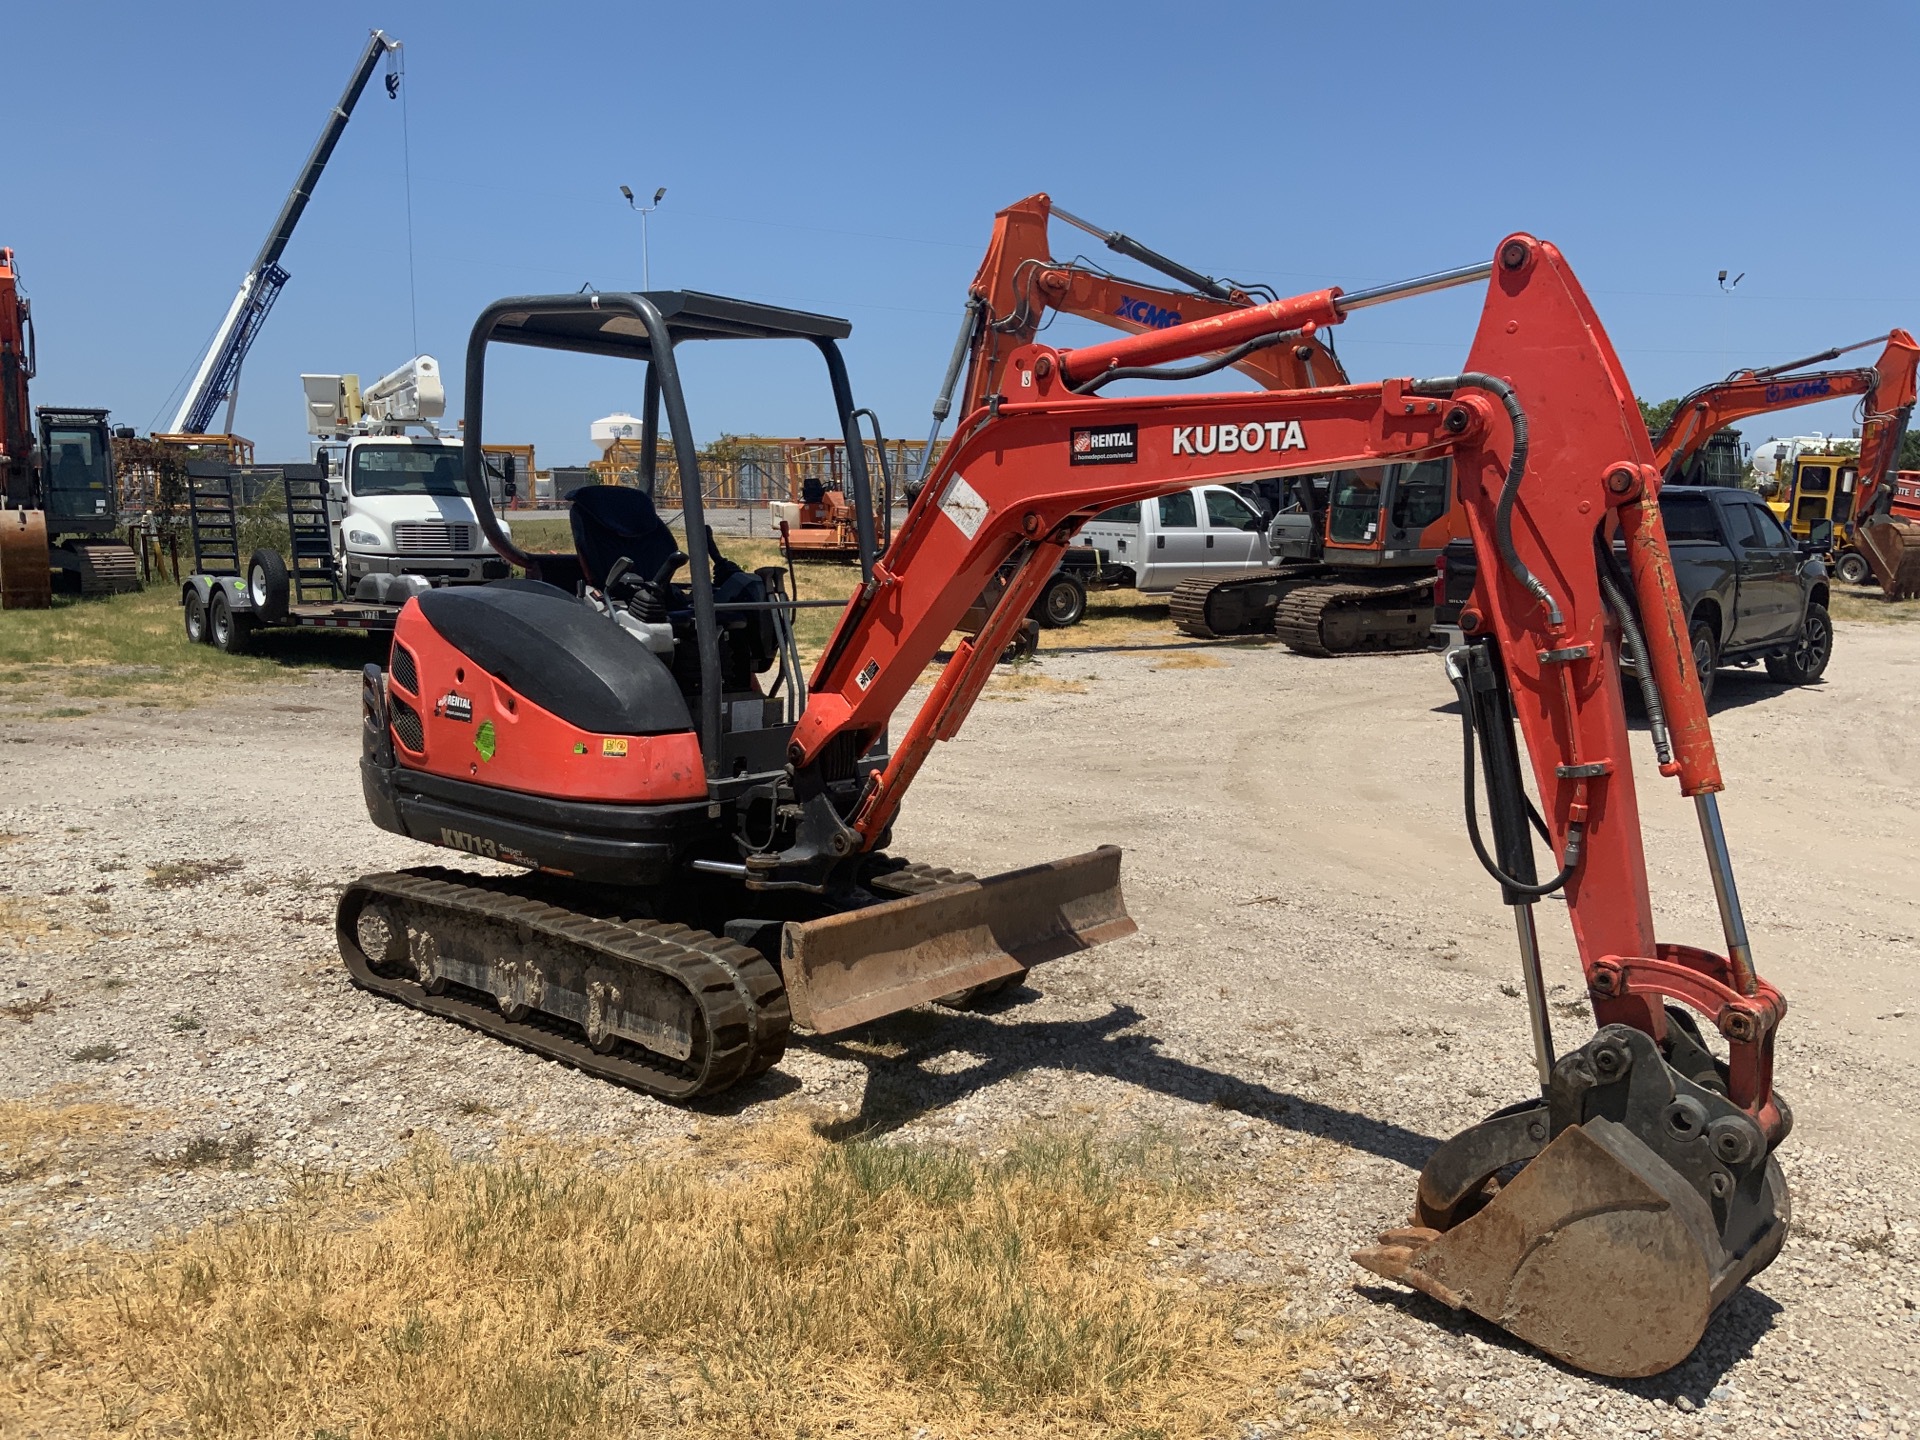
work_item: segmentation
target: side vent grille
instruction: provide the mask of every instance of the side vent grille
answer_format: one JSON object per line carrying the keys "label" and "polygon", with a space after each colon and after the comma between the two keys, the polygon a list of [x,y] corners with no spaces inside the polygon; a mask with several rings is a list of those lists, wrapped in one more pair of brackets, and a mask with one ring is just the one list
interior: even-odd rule
{"label": "side vent grille", "polygon": [[391,721],[394,732],[403,747],[409,751],[418,754],[424,754],[424,732],[420,715],[411,705],[396,696],[390,696]]}
{"label": "side vent grille", "polygon": [[406,647],[396,642],[392,647],[391,658],[391,678],[410,694],[419,696],[419,686],[415,659]]}

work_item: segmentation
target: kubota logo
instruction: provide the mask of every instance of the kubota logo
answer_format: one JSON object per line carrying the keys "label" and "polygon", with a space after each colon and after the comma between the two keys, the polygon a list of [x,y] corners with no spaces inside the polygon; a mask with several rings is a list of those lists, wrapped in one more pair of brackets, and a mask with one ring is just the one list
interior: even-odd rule
{"label": "kubota logo", "polygon": [[1828,395],[1832,389],[1831,380],[1822,377],[1782,384],[1767,385],[1764,392],[1765,401],[1770,405]]}
{"label": "kubota logo", "polygon": [[1207,455],[1239,452],[1280,451],[1308,448],[1300,422],[1296,420],[1182,427],[1173,429],[1172,455]]}
{"label": "kubota logo", "polygon": [[1146,300],[1123,295],[1113,315],[1148,328],[1167,328],[1182,323],[1182,316],[1178,311],[1158,306]]}

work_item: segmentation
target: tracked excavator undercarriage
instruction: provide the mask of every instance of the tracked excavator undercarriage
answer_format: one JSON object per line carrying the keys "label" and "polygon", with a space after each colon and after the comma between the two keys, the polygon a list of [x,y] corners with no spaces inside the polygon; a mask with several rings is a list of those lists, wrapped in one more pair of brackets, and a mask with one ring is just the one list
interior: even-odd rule
{"label": "tracked excavator undercarriage", "polygon": [[1357,579],[1355,572],[1307,562],[1225,579],[1186,580],[1170,598],[1171,619],[1181,632],[1204,639],[1273,634],[1297,653],[1320,657],[1344,654],[1427,649],[1434,620],[1434,581],[1431,574],[1391,574]]}
{"label": "tracked excavator undercarriage", "polygon": [[[876,558],[855,413],[836,343],[845,322],[693,293],[514,297],[483,312],[468,347],[464,454],[468,494],[490,539],[528,578],[417,596],[397,620],[389,666],[366,676],[362,773],[370,814],[384,829],[518,868],[515,878],[424,868],[364,877],[342,896],[337,935],[350,973],[363,987],[664,1098],[686,1100],[747,1081],[777,1063],[790,1027],[837,1031],[928,1001],[965,1002],[1047,960],[1132,932],[1111,847],[979,880],[886,855],[901,798],[936,743],[954,735],[1081,524],[1112,507],[1272,469],[1271,456],[1183,452],[1172,438],[1197,422],[1297,426],[1306,444],[1295,473],[1447,460],[1478,552],[1477,628],[1446,660],[1461,707],[1469,837],[1515,919],[1539,1090],[1438,1147],[1423,1171],[1411,1219],[1356,1257],[1373,1271],[1491,1320],[1570,1364],[1612,1375],[1648,1375],[1685,1359],[1720,1304],[1777,1253],[1787,1228],[1787,1192],[1774,1156],[1790,1120],[1772,1085],[1773,1041],[1786,1001],[1756,974],[1715,797],[1722,787],[1657,505],[1660,475],[1631,389],[1584,294],[1554,247],[1516,234],[1488,264],[1406,283],[1400,294],[1493,277],[1468,367],[1456,375],[1294,391],[1102,398],[1109,379],[1185,377],[1162,362],[1248,353],[1340,322],[1349,307],[1338,290],[1293,297],[1074,351],[1023,342],[1006,354],[1004,391],[964,419],[882,559]],[[724,337],[797,340],[824,355],[849,451],[861,578],[811,676],[803,676],[780,571],[746,572],[724,560],[700,518],[697,456],[673,359],[678,344]],[[664,407],[683,484],[691,560],[640,489],[588,488],[573,499],[574,554],[535,556],[516,549],[489,506],[483,461],[484,354],[497,341],[640,359],[646,366],[641,464],[656,453]],[[1623,651],[1639,679],[1659,767],[1694,801],[1723,925],[1725,953],[1655,939],[1621,687]],[[1533,912],[1563,892],[1599,1031],[1561,1054],[1550,1031]],[[995,580],[1004,582],[978,633],[959,642],[896,744],[887,726],[963,616]],[[1097,467],[1079,469],[1087,429],[1115,437]],[[1332,648],[1369,632],[1321,622],[1311,642]],[[1483,777],[1491,847],[1480,837],[1476,773]]]}

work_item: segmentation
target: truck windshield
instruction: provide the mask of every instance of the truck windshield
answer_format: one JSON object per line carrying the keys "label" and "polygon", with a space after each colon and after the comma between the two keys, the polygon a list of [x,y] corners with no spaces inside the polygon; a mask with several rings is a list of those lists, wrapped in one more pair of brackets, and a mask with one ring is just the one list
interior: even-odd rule
{"label": "truck windshield", "polygon": [[353,451],[351,489],[356,496],[405,495],[465,496],[461,450],[451,446],[426,446],[378,445],[361,447]]}

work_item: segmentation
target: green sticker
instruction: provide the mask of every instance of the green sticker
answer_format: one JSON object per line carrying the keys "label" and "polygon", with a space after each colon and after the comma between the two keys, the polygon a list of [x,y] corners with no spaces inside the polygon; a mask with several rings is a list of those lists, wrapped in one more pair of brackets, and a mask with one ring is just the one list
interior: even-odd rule
{"label": "green sticker", "polygon": [[585,755],[587,748],[584,742],[575,742],[572,748],[575,755]]}
{"label": "green sticker", "polygon": [[492,761],[496,752],[496,740],[493,722],[489,720],[482,723],[475,736],[474,746],[483,761]]}

